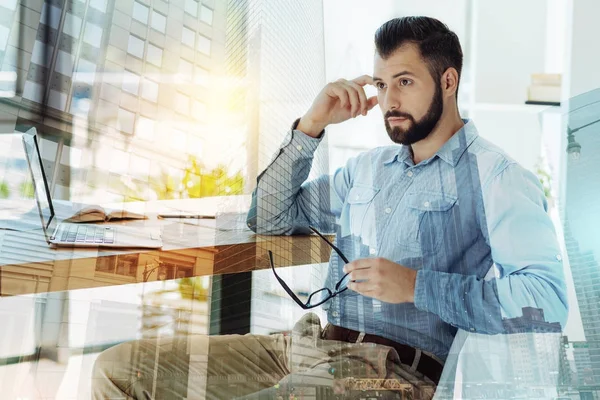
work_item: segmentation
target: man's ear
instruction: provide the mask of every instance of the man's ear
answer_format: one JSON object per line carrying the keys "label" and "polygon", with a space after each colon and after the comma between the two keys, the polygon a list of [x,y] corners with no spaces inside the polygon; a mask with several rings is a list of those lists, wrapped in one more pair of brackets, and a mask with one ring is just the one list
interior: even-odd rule
{"label": "man's ear", "polygon": [[453,67],[449,67],[442,75],[442,83],[441,81],[443,91],[445,96],[449,96],[450,95],[454,96],[457,91],[459,79],[457,70]]}

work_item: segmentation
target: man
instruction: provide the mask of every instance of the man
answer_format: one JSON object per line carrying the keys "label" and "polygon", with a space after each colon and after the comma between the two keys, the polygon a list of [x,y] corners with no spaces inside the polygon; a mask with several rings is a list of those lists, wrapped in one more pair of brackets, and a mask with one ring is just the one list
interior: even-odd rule
{"label": "man", "polygon": [[[336,378],[361,377],[357,370],[370,371],[365,375],[394,380],[413,386],[415,398],[431,396],[423,388],[436,384],[457,329],[489,334],[506,333],[504,319],[520,317],[523,306],[543,309],[547,321],[565,323],[567,314],[566,292],[556,236],[546,209],[546,202],[539,181],[496,147],[479,137],[473,122],[460,119],[457,98],[463,55],[457,36],[438,20],[424,17],[409,17],[390,20],[375,33],[374,75],[333,82],[325,86],[305,115],[294,123],[279,152],[259,178],[247,222],[257,233],[278,235],[310,232],[310,225],[326,232],[336,232],[336,244],[351,261],[346,264],[333,252],[326,287],[333,289],[344,275],[349,273],[348,289],[325,302],[329,323],[323,331],[315,314],[309,314],[297,324],[291,338],[278,335],[199,338],[209,358],[208,365],[191,367],[189,373],[204,378],[201,391],[206,397],[226,398],[227,389],[213,378],[219,374],[210,364],[210,356],[216,357],[225,349],[234,349],[227,373],[271,377],[260,385],[246,385],[242,394],[271,386],[290,374],[315,378],[308,381],[321,385],[328,372]],[[327,126],[366,114],[379,103],[390,139],[401,146],[382,147],[361,154],[331,175],[306,182],[313,156]],[[99,358],[121,372],[122,376],[107,367],[96,369],[99,375],[109,378],[97,392],[134,396],[152,388],[151,369],[125,362],[125,354],[142,353],[143,344],[136,342]],[[157,367],[159,377],[174,376],[180,360],[174,356]],[[368,84],[376,86],[378,95],[367,99],[363,87]],[[136,366],[143,377],[132,384],[131,375]],[[160,345],[149,343],[150,353]],[[238,360],[255,360],[242,366]],[[385,363],[376,364],[382,354]],[[187,389],[193,386],[189,377]]]}

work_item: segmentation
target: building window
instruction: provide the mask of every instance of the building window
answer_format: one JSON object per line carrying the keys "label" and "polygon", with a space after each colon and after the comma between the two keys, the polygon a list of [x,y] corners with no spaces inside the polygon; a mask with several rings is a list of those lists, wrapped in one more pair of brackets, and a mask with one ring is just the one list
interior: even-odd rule
{"label": "building window", "polygon": [[178,112],[182,114],[189,115],[190,109],[190,98],[187,96],[181,93],[177,92],[175,95],[175,100],[174,104],[175,108],[175,111]]}
{"label": "building window", "polygon": [[198,36],[197,45],[197,50],[207,55],[210,55],[211,51],[211,41],[208,37],[201,35]]}
{"label": "building window", "polygon": [[197,0],[185,0],[185,12],[195,17],[197,17],[198,13],[198,4],[199,4]]}
{"label": "building window", "polygon": [[86,23],[83,40],[87,43],[97,48],[100,48],[102,39],[103,32],[102,28],[96,25],[86,21]]}
{"label": "building window", "polygon": [[158,101],[158,96],[159,88],[159,84],[146,78],[144,78],[143,81],[141,94],[142,98],[155,103]]}
{"label": "building window", "polygon": [[[182,32],[182,43],[192,48],[194,48],[195,44],[195,32],[192,30],[184,26]],[[1,43],[1,31],[0,33],[0,45]]]}
{"label": "building window", "polygon": [[144,46],[144,41],[141,39],[130,34],[128,44],[128,48],[127,52],[130,54],[135,56],[139,58],[143,58]]}
{"label": "building window", "polygon": [[155,121],[151,119],[147,118],[143,116],[139,116],[138,119],[135,130],[136,137],[146,140],[151,141],[154,139]]}
{"label": "building window", "polygon": [[72,76],[74,60],[72,55],[61,50],[58,51],[55,69],[57,71],[63,75],[70,77]]}
{"label": "building window", "polygon": [[139,92],[140,77],[132,72],[125,70],[123,74],[123,78],[122,89],[127,92],[133,94],[137,96]]}
{"label": "building window", "polygon": [[10,33],[10,29],[2,25],[0,25],[0,51],[4,51],[6,48],[8,41]]}
{"label": "building window", "polygon": [[40,19],[41,23],[48,25],[54,29],[58,29],[62,12],[58,7],[52,6],[45,2],[44,3]]}
{"label": "building window", "polygon": [[132,15],[134,19],[146,25],[148,24],[149,8],[148,7],[140,3],[136,2],[134,2]]}
{"label": "building window", "polygon": [[157,66],[157,67],[161,67],[162,66],[162,62],[163,50],[151,44],[148,44],[147,55],[147,61]]}
{"label": "building window", "polygon": [[107,0],[90,0],[90,7],[102,12],[103,13],[105,13],[107,8]]}
{"label": "building window", "polygon": [[77,39],[80,35],[82,22],[81,18],[75,16],[67,12],[63,27],[63,32]]}
{"label": "building window", "polygon": [[194,80],[196,84],[199,84],[204,86],[208,86],[208,85],[210,74],[209,70],[206,69],[197,65],[195,65],[195,73]]}
{"label": "building window", "polygon": [[124,132],[129,134],[133,134],[135,117],[134,113],[119,107],[118,115],[119,129]]}
{"label": "building window", "polygon": [[192,114],[193,118],[200,120],[204,119],[206,114],[206,107],[205,103],[202,102],[197,100],[194,100]]}
{"label": "building window", "polygon": [[209,25],[212,25],[213,21],[213,10],[209,8],[204,5],[203,4],[200,8],[200,20],[204,22]]}
{"label": "building window", "polygon": [[187,61],[184,59],[180,59],[179,68],[179,73],[184,80],[187,81],[191,81],[193,77],[193,65],[191,62]]}
{"label": "building window", "polygon": [[166,33],[166,17],[163,15],[153,10],[152,12],[152,16],[151,27],[156,30],[162,33]]}

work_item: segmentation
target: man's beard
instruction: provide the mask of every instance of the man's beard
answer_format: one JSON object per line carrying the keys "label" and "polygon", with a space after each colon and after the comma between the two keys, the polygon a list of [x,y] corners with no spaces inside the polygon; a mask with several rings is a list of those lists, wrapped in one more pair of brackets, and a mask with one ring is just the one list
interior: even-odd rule
{"label": "man's beard", "polygon": [[[441,86],[438,85],[433,99],[425,116],[418,122],[409,114],[394,110],[390,110],[385,114],[384,118],[386,129],[391,140],[398,144],[407,145],[411,145],[428,137],[440,120],[443,110],[443,102]],[[391,127],[388,121],[389,117],[395,117],[406,118],[411,124],[407,129],[403,129],[399,126]]]}

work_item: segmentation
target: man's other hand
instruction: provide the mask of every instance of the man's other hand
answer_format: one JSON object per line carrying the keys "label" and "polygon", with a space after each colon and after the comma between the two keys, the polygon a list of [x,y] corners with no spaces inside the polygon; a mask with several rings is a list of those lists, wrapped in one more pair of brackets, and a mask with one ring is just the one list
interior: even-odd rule
{"label": "man's other hand", "polygon": [[344,266],[344,272],[350,273],[350,281],[348,288],[360,294],[388,303],[401,303],[414,302],[414,294],[417,271],[408,268],[384,258],[366,258],[353,261]]}
{"label": "man's other hand", "polygon": [[340,79],[334,82],[327,84],[317,96],[307,113],[302,117],[297,127],[297,129],[313,137],[317,137],[326,126],[342,122],[360,115],[365,116],[374,106],[378,104],[377,96],[367,97],[363,87],[368,84],[373,84],[372,76],[364,75],[352,80]]}

